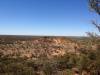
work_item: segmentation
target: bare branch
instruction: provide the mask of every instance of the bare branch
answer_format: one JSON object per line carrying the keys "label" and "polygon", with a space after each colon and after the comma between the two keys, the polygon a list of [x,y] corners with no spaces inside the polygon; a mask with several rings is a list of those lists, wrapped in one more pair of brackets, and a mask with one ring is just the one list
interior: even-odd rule
{"label": "bare branch", "polygon": [[94,38],[98,37],[98,35],[96,33],[92,32],[86,32],[89,37]]}
{"label": "bare branch", "polygon": [[100,24],[98,24],[94,21],[92,21],[92,24],[96,26],[95,27],[99,30],[100,33]]}

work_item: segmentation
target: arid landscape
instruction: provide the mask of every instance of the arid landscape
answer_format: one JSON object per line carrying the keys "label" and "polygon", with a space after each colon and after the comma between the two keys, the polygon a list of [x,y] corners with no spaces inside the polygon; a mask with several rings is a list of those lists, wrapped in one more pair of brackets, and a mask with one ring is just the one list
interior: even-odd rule
{"label": "arid landscape", "polygon": [[43,37],[39,36],[41,37],[37,36],[36,37],[34,36],[4,36],[2,37],[1,35],[0,42],[0,52],[5,55],[9,55],[8,56],[10,55],[12,57],[16,57],[16,55],[19,55],[19,57],[34,58],[32,59],[36,58],[40,58],[40,57],[45,55],[47,58],[50,58],[58,56],[63,56],[66,52],[70,52],[74,53],[79,47],[78,43],[73,39],[72,39],[65,37],[52,37],[54,36],[49,37],[41,36]]}
{"label": "arid landscape", "polygon": [[100,0],[0,0],[0,75],[100,75]]}
{"label": "arid landscape", "polygon": [[[94,71],[95,73],[95,64],[96,58],[95,54],[97,49],[97,46],[93,44],[92,40],[88,37],[73,37],[49,36],[13,36],[1,35],[0,38],[0,75],[82,75],[91,75],[90,73]],[[97,75],[96,73],[95,75]]]}

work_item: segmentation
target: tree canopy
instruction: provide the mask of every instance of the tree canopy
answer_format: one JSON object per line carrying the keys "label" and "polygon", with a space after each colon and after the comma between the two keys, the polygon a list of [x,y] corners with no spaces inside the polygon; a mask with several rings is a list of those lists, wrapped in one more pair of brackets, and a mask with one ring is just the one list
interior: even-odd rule
{"label": "tree canopy", "polygon": [[89,2],[90,8],[94,10],[100,15],[100,0],[89,0]]}

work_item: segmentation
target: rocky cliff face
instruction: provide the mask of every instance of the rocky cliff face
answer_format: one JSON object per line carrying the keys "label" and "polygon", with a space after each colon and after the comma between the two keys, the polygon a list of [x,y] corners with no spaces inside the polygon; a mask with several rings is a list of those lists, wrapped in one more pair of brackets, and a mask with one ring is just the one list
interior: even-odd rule
{"label": "rocky cliff face", "polygon": [[41,37],[37,38],[34,38],[30,40],[25,40],[27,39],[23,40],[18,40],[20,39],[14,40],[10,39],[9,41],[9,38],[1,39],[0,40],[0,54],[2,54],[2,56],[7,56],[15,58],[18,57],[24,57],[33,59],[35,58],[46,57],[50,58],[59,56],[63,56],[66,52],[76,52],[77,48],[78,48],[78,44],[70,39],[62,37]]}

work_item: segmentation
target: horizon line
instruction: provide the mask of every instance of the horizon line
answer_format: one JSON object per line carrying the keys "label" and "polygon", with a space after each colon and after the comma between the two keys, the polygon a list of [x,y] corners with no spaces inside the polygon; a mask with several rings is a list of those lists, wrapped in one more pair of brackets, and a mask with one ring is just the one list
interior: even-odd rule
{"label": "horizon line", "polygon": [[0,36],[35,36],[48,37],[87,37],[84,35],[85,36],[79,35],[36,35],[26,34],[28,35],[24,34],[0,34]]}

